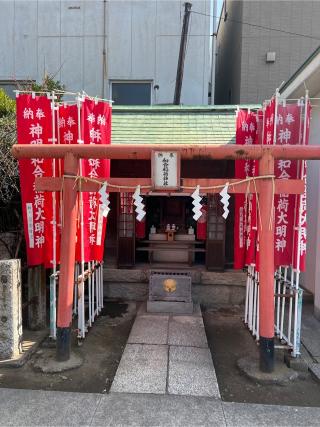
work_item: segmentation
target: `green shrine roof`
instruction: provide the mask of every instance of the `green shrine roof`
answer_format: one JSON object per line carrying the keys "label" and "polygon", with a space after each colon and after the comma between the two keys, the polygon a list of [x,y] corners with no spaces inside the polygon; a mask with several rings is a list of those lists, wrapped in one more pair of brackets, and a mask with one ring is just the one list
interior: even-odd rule
{"label": "green shrine roof", "polygon": [[[198,106],[156,106],[114,106],[112,116],[112,143],[125,144],[163,144],[167,143],[186,144],[203,144],[207,143],[220,144],[235,144],[235,135],[236,105]],[[238,107],[255,109],[261,106],[253,105],[242,105]]]}

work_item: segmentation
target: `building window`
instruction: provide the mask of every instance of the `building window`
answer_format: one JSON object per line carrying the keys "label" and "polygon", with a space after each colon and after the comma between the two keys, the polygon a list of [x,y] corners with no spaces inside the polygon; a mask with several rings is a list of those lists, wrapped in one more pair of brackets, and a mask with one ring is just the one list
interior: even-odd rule
{"label": "building window", "polygon": [[114,105],[152,105],[152,100],[151,92],[152,83],[143,81],[144,82],[130,81],[112,81],[111,84],[111,98],[114,102]]}
{"label": "building window", "polygon": [[33,80],[0,80],[0,88],[3,89],[8,96],[14,99],[15,98],[15,94],[14,90],[24,90],[31,87],[32,83],[36,82]]}

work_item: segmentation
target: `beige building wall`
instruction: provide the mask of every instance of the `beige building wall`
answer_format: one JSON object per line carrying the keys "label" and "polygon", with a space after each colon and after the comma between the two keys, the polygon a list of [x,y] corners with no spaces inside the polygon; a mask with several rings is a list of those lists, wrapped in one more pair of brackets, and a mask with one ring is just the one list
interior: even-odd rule
{"label": "beige building wall", "polygon": [[[320,43],[320,1],[275,1],[227,0],[227,21],[221,20],[217,40],[216,84],[220,89],[216,91],[216,104],[233,103],[259,103],[271,97],[277,88],[293,74],[317,47]],[[267,52],[275,52],[276,57],[274,63],[266,63]],[[279,29],[288,33],[265,29],[260,27]],[[230,90],[235,92],[229,101],[228,96]],[[311,37],[304,37],[292,33],[303,34]],[[238,59],[239,54],[241,55],[241,63]]]}
{"label": "beige building wall", "polygon": [[[320,221],[319,219],[320,205],[319,184],[320,180],[320,161],[311,161],[307,163],[307,208],[307,247],[306,270],[303,279],[303,283],[304,287],[314,294],[315,301],[314,302],[316,316],[320,318]],[[312,110],[312,114],[311,118],[309,144],[312,145],[320,145],[320,136],[320,105],[313,104]],[[320,91],[316,94],[312,94],[311,97],[320,98]]]}

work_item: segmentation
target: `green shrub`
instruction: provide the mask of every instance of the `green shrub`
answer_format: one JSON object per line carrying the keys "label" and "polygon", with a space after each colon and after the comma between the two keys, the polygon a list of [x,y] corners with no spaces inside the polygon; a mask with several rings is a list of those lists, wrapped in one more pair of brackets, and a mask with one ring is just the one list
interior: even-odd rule
{"label": "green shrub", "polygon": [[0,89],[0,117],[5,117],[3,116],[9,115],[15,113],[16,107],[16,105],[15,100],[11,99],[5,92],[3,89]]}

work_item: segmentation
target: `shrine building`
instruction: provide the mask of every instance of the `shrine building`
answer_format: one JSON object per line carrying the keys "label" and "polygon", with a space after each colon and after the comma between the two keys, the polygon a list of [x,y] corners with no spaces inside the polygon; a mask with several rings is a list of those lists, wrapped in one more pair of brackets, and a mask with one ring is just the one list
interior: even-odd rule
{"label": "shrine building", "polygon": [[[124,269],[153,268],[186,268],[196,270],[222,271],[233,268],[233,231],[234,225],[233,196],[230,201],[230,214],[226,221],[222,216],[221,206],[218,195],[209,195],[201,191],[204,213],[197,223],[193,218],[191,192],[175,191],[166,193],[153,191],[143,198],[146,210],[145,222],[137,223],[129,193],[110,193],[111,210],[109,214],[105,247],[106,268]],[[159,144],[159,151],[162,144],[196,144],[235,144],[236,114],[237,106],[144,106],[138,107],[114,106],[112,120],[112,144]],[[180,178],[234,178],[234,160],[214,160],[201,158],[194,160],[181,160]],[[128,178],[136,178],[139,185],[139,179],[151,177],[151,160],[111,160],[111,177]],[[244,108],[258,108],[258,106],[244,106]]]}

